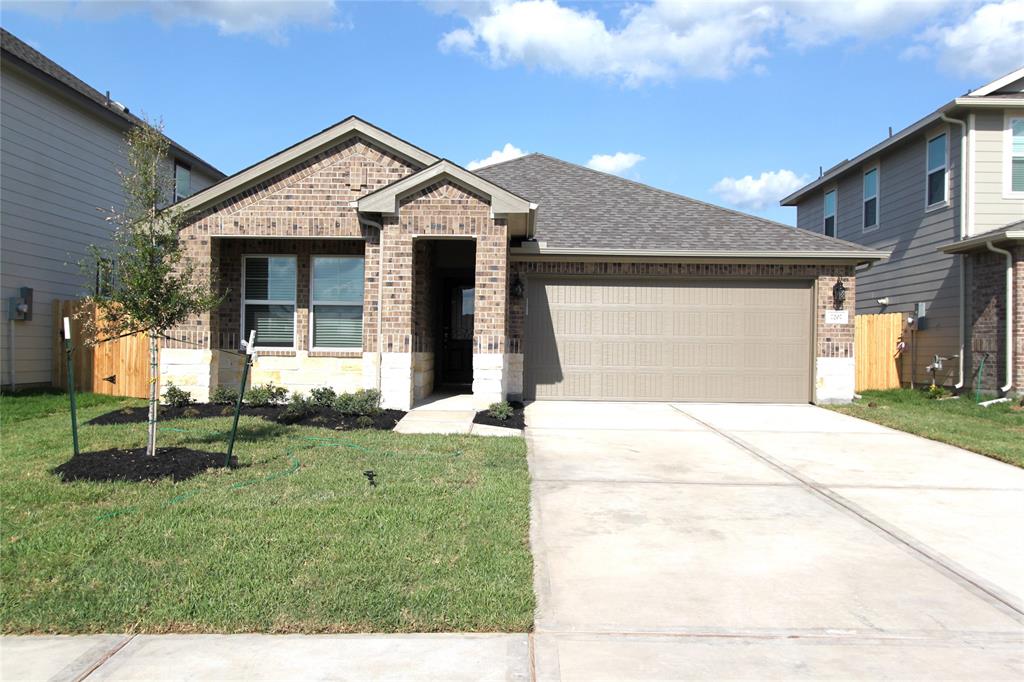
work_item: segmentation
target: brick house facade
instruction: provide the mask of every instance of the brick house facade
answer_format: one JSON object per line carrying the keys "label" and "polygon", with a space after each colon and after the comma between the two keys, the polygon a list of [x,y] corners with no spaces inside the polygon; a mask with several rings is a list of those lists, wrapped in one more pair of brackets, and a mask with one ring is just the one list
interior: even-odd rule
{"label": "brick house facade", "polygon": [[979,389],[986,392],[996,392],[1008,385],[1019,394],[1024,386],[1024,245],[1003,244],[1011,252],[1013,261],[1012,332],[1012,378],[1007,375],[1007,320],[1006,257],[1000,254],[978,249],[968,252],[965,259],[970,293],[967,303],[968,316],[967,323],[969,332],[965,349],[968,360],[966,364],[969,374],[965,385],[971,389]]}
{"label": "brick house facade", "polygon": [[[834,307],[832,286],[841,277],[847,290],[846,310],[853,310],[856,264],[878,259],[879,255],[835,240],[794,240],[783,226],[700,204],[700,211],[720,211],[726,230],[751,232],[753,240],[739,234],[729,249],[655,252],[649,255],[607,253],[599,260],[574,253],[544,254],[545,221],[558,218],[558,206],[534,202],[491,180],[433,156],[358,119],[350,118],[180,203],[195,216],[180,235],[198,277],[207,278],[226,296],[218,309],[190,320],[170,333],[161,357],[161,376],[204,400],[215,386],[239,381],[241,341],[255,328],[260,357],[251,374],[253,384],[272,381],[299,392],[326,384],[342,392],[365,387],[380,388],[386,406],[405,410],[465,370],[465,387],[483,404],[524,394],[524,364],[529,362],[530,339],[524,338],[530,283],[551,275],[626,277],[654,281],[802,281],[810,288],[812,383],[806,396],[813,401],[850,400],[853,392],[853,315],[826,323],[823,312]],[[765,232],[782,245],[752,252],[748,246]],[[692,201],[645,187],[644,191],[676,203]],[[599,182],[625,182],[591,171]]]}

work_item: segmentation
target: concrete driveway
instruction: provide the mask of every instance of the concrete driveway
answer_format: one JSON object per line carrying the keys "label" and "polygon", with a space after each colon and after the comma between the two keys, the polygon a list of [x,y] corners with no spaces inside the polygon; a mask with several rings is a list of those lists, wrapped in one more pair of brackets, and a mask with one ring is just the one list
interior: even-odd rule
{"label": "concrete driveway", "polygon": [[811,406],[574,403],[540,402],[527,407],[527,435],[533,479],[535,577],[539,598],[534,654],[538,680],[849,678],[1022,679],[1024,668],[1024,471],[969,452]]}

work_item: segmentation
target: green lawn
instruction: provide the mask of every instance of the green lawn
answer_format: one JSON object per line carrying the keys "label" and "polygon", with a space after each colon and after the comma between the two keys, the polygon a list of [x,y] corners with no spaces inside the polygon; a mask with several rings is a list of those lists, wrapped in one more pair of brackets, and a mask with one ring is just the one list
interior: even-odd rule
{"label": "green lawn", "polygon": [[906,389],[883,391],[864,391],[862,399],[848,405],[831,406],[834,410],[880,424],[967,449],[1024,468],[1024,411],[1014,408],[1015,403],[1002,403],[983,408],[966,395],[952,400],[931,400],[922,391]]}
{"label": "green lawn", "polygon": [[[49,395],[4,396],[0,408],[4,412],[0,466],[0,628],[4,632],[345,632],[526,631],[532,627],[534,600],[529,546],[529,489],[524,440],[462,436],[406,436],[380,431],[340,432],[275,424],[243,416],[236,452],[243,468],[208,472],[182,483],[62,483],[48,470],[70,457],[69,419],[60,401]],[[161,442],[223,452],[229,418],[168,422],[164,426],[188,430],[160,432]],[[82,450],[143,445],[145,424],[80,427]],[[80,411],[82,422],[131,401],[86,398]],[[364,470],[375,470],[379,486],[369,487]]]}

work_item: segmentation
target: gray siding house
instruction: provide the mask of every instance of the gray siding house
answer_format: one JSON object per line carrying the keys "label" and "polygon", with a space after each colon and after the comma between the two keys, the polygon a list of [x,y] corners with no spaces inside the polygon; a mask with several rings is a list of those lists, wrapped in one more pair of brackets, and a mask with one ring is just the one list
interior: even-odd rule
{"label": "gray siding house", "polygon": [[[81,298],[87,286],[78,263],[89,255],[88,246],[109,240],[112,227],[104,220],[106,210],[121,204],[121,188],[116,169],[125,165],[124,132],[142,121],[120,104],[85,83],[2,28],[0,64],[0,249],[3,310],[0,334],[0,385],[44,385],[51,381],[52,325],[51,303],[55,299]],[[174,142],[168,164],[173,164],[179,198],[200,190],[225,177],[220,171]],[[31,320],[8,320],[8,301],[24,287],[33,289]]]}
{"label": "gray siding house", "polygon": [[953,100],[867,150],[832,167],[820,177],[781,201],[782,206],[796,206],[798,227],[892,253],[889,259],[858,274],[857,313],[901,312],[909,319],[923,310],[924,316],[904,336],[912,344],[902,360],[903,381],[930,382],[929,366],[936,355],[945,359],[935,379],[956,389],[977,387],[994,392],[1019,391],[1024,383],[1024,313],[1021,297],[1024,249],[1016,235],[1024,215],[1024,67]]}

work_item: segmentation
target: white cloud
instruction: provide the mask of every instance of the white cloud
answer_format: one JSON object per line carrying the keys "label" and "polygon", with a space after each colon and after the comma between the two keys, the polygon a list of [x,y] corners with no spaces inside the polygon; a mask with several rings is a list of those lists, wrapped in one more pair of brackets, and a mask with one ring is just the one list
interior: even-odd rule
{"label": "white cloud", "polygon": [[762,172],[758,178],[748,175],[738,179],[730,177],[723,178],[712,187],[713,191],[729,204],[749,210],[761,210],[774,205],[781,199],[806,184],[810,179],[805,176],[799,176],[788,168],[779,170]]}
{"label": "white cloud", "polygon": [[524,156],[525,152],[521,149],[515,146],[510,143],[506,143],[502,149],[492,151],[486,158],[471,161],[465,165],[468,170],[475,170],[482,167],[510,160]]}
{"label": "white cloud", "polygon": [[208,24],[215,26],[221,35],[258,35],[274,43],[287,43],[286,29],[295,25],[311,25],[332,30],[346,24],[338,18],[335,0],[116,0],[58,0],[54,2],[5,2],[5,8],[31,13],[54,21],[68,17],[100,21],[111,20],[126,14],[146,12],[164,26],[179,23]]}
{"label": "white cloud", "polygon": [[[846,40],[869,42],[917,29],[947,13],[962,14],[964,0],[731,0],[687,2],[656,0],[648,4],[629,4],[618,14],[618,21],[607,21],[587,7],[561,6],[557,0],[493,0],[488,4],[450,5],[450,11],[457,11],[468,25],[444,34],[439,43],[440,50],[478,55],[497,68],[517,64],[585,77],[608,77],[632,86],[686,76],[725,79],[742,70],[760,74],[776,43],[802,50]],[[1019,40],[997,48],[991,50],[1012,50]]]}
{"label": "white cloud", "polygon": [[608,173],[617,174],[621,174],[645,159],[641,154],[631,153],[617,152],[614,154],[597,154],[593,155],[586,165],[592,169]]}
{"label": "white cloud", "polygon": [[926,58],[935,55],[943,68],[960,76],[994,78],[1009,72],[1024,64],[1024,0],[1006,0],[1000,3],[991,3],[980,7],[959,24],[933,25],[917,36],[915,43],[903,51],[904,58]]}

